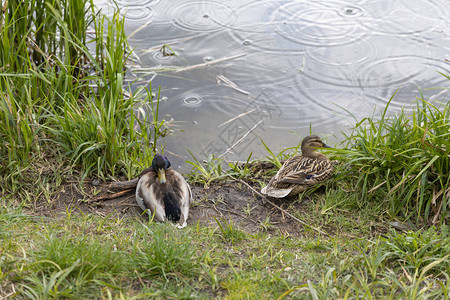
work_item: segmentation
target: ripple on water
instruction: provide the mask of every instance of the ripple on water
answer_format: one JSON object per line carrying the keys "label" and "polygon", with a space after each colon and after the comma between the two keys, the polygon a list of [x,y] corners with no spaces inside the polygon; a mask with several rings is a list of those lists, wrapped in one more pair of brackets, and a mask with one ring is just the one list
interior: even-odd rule
{"label": "ripple on water", "polygon": [[339,14],[340,15],[344,17],[356,17],[363,16],[364,14],[364,12],[362,8],[357,6],[353,6],[349,5],[351,6],[344,6],[340,8],[338,12]]}
{"label": "ripple on water", "polygon": [[[219,86],[213,82],[211,84],[200,86],[186,86],[182,89],[178,91],[174,91],[169,97],[169,99],[177,99],[181,102],[179,106],[173,105],[167,108],[173,111],[177,110],[184,114],[189,115],[193,111],[188,112],[185,108],[190,107],[195,108],[195,111],[201,111],[211,115],[217,117],[217,122],[223,122],[222,118],[231,118],[253,108],[254,101],[249,99],[247,95],[241,94],[228,87],[220,85]],[[215,124],[216,119],[211,118],[210,123]],[[186,116],[182,116],[183,119]]]}
{"label": "ripple on water", "polygon": [[171,59],[177,56],[173,55],[164,55],[161,50],[156,50],[158,51],[153,52],[152,56],[155,60],[162,61],[166,61]]}
{"label": "ripple on water", "polygon": [[367,64],[363,64],[358,71],[361,84],[362,87],[395,87],[408,82],[426,83],[429,86],[435,86],[429,81],[435,78],[441,78],[437,72],[438,71],[446,73],[446,71],[441,64],[439,59],[421,57],[411,55],[407,56],[396,56],[377,59]]}
{"label": "ripple on water", "polygon": [[259,97],[257,106],[268,113],[264,116],[266,127],[286,130],[296,130],[302,128],[309,128],[309,126],[316,128],[329,126],[340,123],[342,118],[338,113],[342,113],[334,103],[338,103],[343,99],[349,99],[348,91],[341,89],[337,89],[331,86],[323,86],[319,89],[313,88],[295,88],[275,93],[270,93],[264,98]]}
{"label": "ripple on water", "polygon": [[[408,113],[414,111],[417,106],[417,101],[413,101],[422,93],[424,95],[424,99],[430,99],[435,95],[439,94],[442,90],[440,89],[422,89],[421,84],[413,82],[409,83],[406,83],[399,86],[388,89],[382,94],[379,94],[379,90],[375,88],[368,88],[363,90],[363,101],[370,105],[358,112],[361,118],[370,114],[371,108],[376,107],[377,111],[381,112],[389,102],[389,113],[397,112],[402,110]],[[395,92],[395,97],[390,101],[391,97]],[[446,84],[445,79],[440,82]],[[377,118],[380,114],[375,114]]]}
{"label": "ripple on water", "polygon": [[140,1],[138,4],[133,1],[120,0],[116,3],[119,7],[121,14],[124,15],[127,21],[147,23],[153,19],[155,15],[154,9],[150,6],[155,4],[156,1],[146,0],[148,1]]}
{"label": "ripple on water", "polygon": [[174,26],[184,30],[198,32],[205,32],[216,31],[225,28],[231,24],[235,16],[233,9],[232,9],[224,4],[208,1],[195,1],[182,4],[173,8],[172,16],[172,22]]}
{"label": "ripple on water", "polygon": [[235,20],[230,26],[231,30],[228,32],[236,43],[243,46],[250,47],[267,52],[274,53],[299,52],[298,47],[293,47],[291,42],[274,37],[274,32],[270,18],[272,13],[280,7],[280,1],[272,0],[265,1],[255,0],[246,3],[235,9],[236,16]]}
{"label": "ripple on water", "polygon": [[[364,25],[371,31],[395,36],[417,34],[441,29],[448,26],[448,23],[444,17],[450,17],[448,13],[448,3],[444,4],[442,1],[424,0],[399,0],[397,1],[374,1],[366,5],[367,19]],[[443,18],[436,17],[443,16]]]}
{"label": "ripple on water", "polygon": [[250,1],[239,7],[235,11],[236,16],[234,22],[230,26],[233,30],[237,30],[242,32],[257,33],[266,33],[270,24],[269,22],[271,13],[279,7],[280,5],[279,1],[271,0],[266,1],[254,0],[255,1]]}
{"label": "ripple on water", "polygon": [[[342,8],[342,2],[329,1],[313,2],[308,2],[292,2],[281,6],[271,14],[271,21],[277,34],[286,39],[296,44],[312,46],[333,46],[352,43],[358,40],[366,34],[362,28],[357,17],[363,15],[363,9],[355,6]],[[342,14],[342,10],[356,13],[350,19],[346,13]]]}
{"label": "ripple on water", "polygon": [[[116,0],[119,7],[125,7],[130,5],[131,4],[137,4],[135,0]],[[144,6],[155,5],[159,3],[161,1],[159,0],[140,0],[139,3],[139,5]]]}
{"label": "ripple on water", "polygon": [[182,101],[183,101],[184,104],[188,106],[195,107],[199,106],[202,101],[202,97],[197,95],[186,95],[188,96],[184,96]]}
{"label": "ripple on water", "polygon": [[308,47],[306,52],[309,57],[322,64],[333,66],[345,66],[356,65],[372,59],[378,56],[379,51],[371,39],[363,38],[351,44],[344,44],[331,47],[326,46],[320,47]]}
{"label": "ripple on water", "polygon": [[204,56],[203,59],[204,62],[211,62],[215,60],[216,59],[212,56]]}
{"label": "ripple on water", "polygon": [[296,79],[306,78],[321,83],[325,83],[341,87],[360,87],[360,82],[357,74],[361,66],[370,62],[379,55],[379,50],[372,40],[363,38],[351,44],[344,44],[331,47],[308,47],[306,53],[304,64],[302,71],[302,76]]}

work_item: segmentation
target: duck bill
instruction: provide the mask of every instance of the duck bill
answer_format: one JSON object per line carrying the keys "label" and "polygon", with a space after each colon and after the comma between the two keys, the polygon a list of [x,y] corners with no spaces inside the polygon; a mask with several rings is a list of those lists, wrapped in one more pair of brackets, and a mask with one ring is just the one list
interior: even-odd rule
{"label": "duck bill", "polygon": [[165,170],[163,169],[159,169],[158,172],[158,178],[161,184],[164,184],[166,181]]}
{"label": "duck bill", "polygon": [[324,143],[322,147],[325,148],[332,148],[332,147],[325,144]]}

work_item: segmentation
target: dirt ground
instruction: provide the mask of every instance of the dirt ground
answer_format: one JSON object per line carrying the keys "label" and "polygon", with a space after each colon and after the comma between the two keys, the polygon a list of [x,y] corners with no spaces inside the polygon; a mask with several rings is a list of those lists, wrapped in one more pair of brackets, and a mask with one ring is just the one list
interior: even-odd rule
{"label": "dirt ground", "polygon": [[[191,184],[193,197],[187,222],[189,226],[194,226],[198,223],[204,226],[218,226],[216,220],[230,222],[240,229],[250,233],[256,233],[260,231],[272,231],[286,235],[300,236],[304,228],[302,224],[287,215],[281,210],[275,207],[254,192],[242,182],[230,180],[217,184],[213,184],[207,188],[202,185]],[[75,180],[71,182],[66,182],[51,204],[43,204],[33,208],[34,214],[49,217],[62,217],[69,211],[96,214],[105,217],[118,218],[148,218],[136,203],[135,198],[135,188],[120,191],[119,194],[111,189],[110,183],[100,183],[95,180],[86,183],[82,191]],[[302,209],[301,203],[295,203],[296,199],[276,199],[270,198],[271,202],[283,209],[298,210]],[[254,186],[254,189],[259,191],[259,186]],[[114,197],[112,200],[107,197]]]}

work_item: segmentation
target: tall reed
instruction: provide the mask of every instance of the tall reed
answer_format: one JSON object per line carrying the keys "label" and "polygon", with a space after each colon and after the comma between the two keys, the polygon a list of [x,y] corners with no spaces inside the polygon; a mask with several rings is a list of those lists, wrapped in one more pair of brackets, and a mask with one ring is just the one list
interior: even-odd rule
{"label": "tall reed", "polygon": [[64,101],[64,95],[69,93],[78,98],[81,93],[81,89],[85,89],[89,86],[80,80],[80,68],[84,52],[79,43],[86,41],[86,29],[92,18],[85,14],[86,10],[94,2],[86,0],[79,1],[71,0],[11,0],[6,2],[0,13],[0,107],[0,138],[4,141],[0,152],[1,158],[0,171],[3,190],[7,185],[15,191],[18,181],[23,177],[22,172],[29,167],[30,159],[39,155],[44,139],[44,127],[48,122],[48,116],[45,112],[44,108],[60,106]]}
{"label": "tall reed", "polygon": [[[123,21],[116,12],[111,19],[97,13],[92,0],[10,0],[1,14],[0,58],[0,137],[4,142],[0,150],[0,178],[2,189],[16,190],[26,179],[22,172],[34,164],[33,156],[53,156],[59,152],[59,159],[69,166],[74,166],[83,173],[83,178],[92,174],[102,177],[109,175],[125,174],[129,177],[136,175],[146,165],[156,149],[156,141],[150,142],[160,137],[164,121],[158,121],[159,98],[154,100],[151,91],[140,89],[126,98],[124,91],[125,63],[131,52],[128,45]],[[149,111],[150,123],[139,119],[133,111],[146,102],[155,103]],[[95,34],[91,40],[96,47],[93,54],[86,44],[88,26],[93,26]],[[140,130],[134,130],[137,123]]]}

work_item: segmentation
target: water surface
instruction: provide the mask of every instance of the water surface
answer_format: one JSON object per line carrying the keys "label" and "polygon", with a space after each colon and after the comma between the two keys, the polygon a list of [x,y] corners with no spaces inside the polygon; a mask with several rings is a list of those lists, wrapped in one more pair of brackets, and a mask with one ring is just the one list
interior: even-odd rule
{"label": "water surface", "polygon": [[[449,86],[448,80],[437,72],[448,73],[450,54],[450,1],[444,0],[283,1],[267,0],[212,1],[160,0],[132,1],[118,0],[118,6],[125,17],[129,41],[139,59],[128,79],[133,80],[142,75],[141,85],[152,81],[153,88],[160,85],[164,101],[161,105],[161,114],[175,121],[174,134],[167,139],[166,153],[174,157],[179,156],[179,163],[189,157],[186,147],[201,159],[209,154],[221,155],[231,148],[224,157],[228,160],[244,160],[252,151],[255,158],[265,154],[260,141],[261,137],[273,151],[297,145],[300,138],[311,132],[327,137],[331,144],[342,139],[341,131],[349,132],[354,123],[352,115],[358,119],[379,114],[394,92],[398,91],[391,105],[390,114],[414,103],[420,87],[427,98],[442,91],[428,88]],[[178,56],[164,56],[160,49],[166,42]],[[109,4],[106,0],[97,0],[98,6],[106,9]],[[204,64],[194,68],[175,71],[175,69]],[[440,93],[439,98],[448,99],[447,94]]]}

